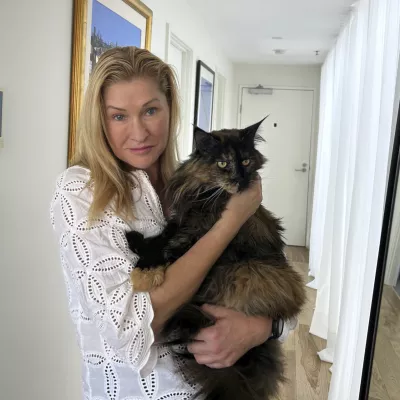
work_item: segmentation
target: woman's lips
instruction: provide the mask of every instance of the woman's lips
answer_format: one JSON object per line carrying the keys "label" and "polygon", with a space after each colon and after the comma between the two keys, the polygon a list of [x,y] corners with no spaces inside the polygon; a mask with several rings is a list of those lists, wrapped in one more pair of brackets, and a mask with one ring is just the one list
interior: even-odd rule
{"label": "woman's lips", "polygon": [[132,153],[137,154],[146,154],[150,152],[153,147],[154,146],[148,146],[144,147],[136,148],[131,148],[129,149]]}

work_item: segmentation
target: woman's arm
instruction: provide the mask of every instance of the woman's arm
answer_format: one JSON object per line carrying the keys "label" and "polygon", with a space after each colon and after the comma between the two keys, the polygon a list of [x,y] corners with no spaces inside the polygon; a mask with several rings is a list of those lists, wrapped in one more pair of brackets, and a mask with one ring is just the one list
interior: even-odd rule
{"label": "woman's arm", "polygon": [[208,233],[201,238],[195,245],[173,264],[167,268],[164,283],[152,291],[150,295],[155,315],[153,320],[152,327],[155,332],[159,332],[165,323],[181,305],[190,300],[197,291],[211,267],[217,260],[245,222],[258,208],[262,200],[260,179],[247,190],[239,194],[232,196],[221,218]]}
{"label": "woman's arm", "polygon": [[[56,188],[51,205],[51,220],[60,250],[61,262],[69,295],[71,314],[75,323],[84,323],[91,335],[98,329],[99,343],[104,340],[113,350],[117,356],[144,377],[153,369],[157,361],[157,352],[152,347],[154,337],[151,325],[154,314],[149,293],[145,292],[133,293],[130,278],[130,273],[139,257],[131,252],[125,239],[125,232],[131,228],[109,210],[90,224],[88,220],[88,213],[93,198],[92,193],[87,184],[90,178],[90,171],[81,167],[71,167],[62,174],[57,181]],[[79,328],[80,334],[84,333]],[[93,343],[97,343],[96,337]]]}

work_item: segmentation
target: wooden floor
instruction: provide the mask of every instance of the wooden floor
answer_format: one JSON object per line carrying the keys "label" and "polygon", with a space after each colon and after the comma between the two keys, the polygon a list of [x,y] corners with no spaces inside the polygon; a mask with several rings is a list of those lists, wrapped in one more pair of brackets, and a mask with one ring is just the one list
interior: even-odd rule
{"label": "wooden floor", "polygon": [[369,396],[369,400],[398,400],[400,397],[400,298],[392,287],[385,286],[383,294],[379,322],[373,368],[373,372]]}
{"label": "wooden floor", "polygon": [[[308,301],[303,311],[299,317],[298,325],[295,331],[290,334],[284,345],[286,353],[286,375],[289,382],[282,386],[282,391],[278,400],[327,400],[331,375],[329,371],[331,364],[322,362],[316,353],[326,347],[326,341],[310,334],[309,331],[315,303],[316,291],[312,289],[306,288],[307,291]],[[286,251],[287,256],[293,266],[303,275],[306,282],[310,281],[308,274],[308,252],[306,248],[288,247]]]}

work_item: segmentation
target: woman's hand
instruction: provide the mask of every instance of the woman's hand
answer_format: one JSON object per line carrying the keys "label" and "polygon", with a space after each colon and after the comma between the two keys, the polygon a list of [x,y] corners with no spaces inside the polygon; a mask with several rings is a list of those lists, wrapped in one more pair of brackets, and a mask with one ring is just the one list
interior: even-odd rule
{"label": "woman's hand", "polygon": [[250,349],[263,343],[271,336],[272,326],[272,319],[260,317],[249,317],[242,313],[227,308],[211,305],[204,305],[202,308],[216,319],[215,325],[201,330],[195,338],[195,341],[188,346],[188,350],[195,356],[196,361],[200,364],[204,364],[211,368],[225,368],[233,365]]}
{"label": "woman's hand", "polygon": [[230,199],[227,204],[226,208],[222,216],[224,218],[232,218],[240,223],[240,226],[244,224],[258,209],[262,201],[262,190],[261,179],[259,175],[257,180],[251,183],[250,187],[242,192],[234,194]]}

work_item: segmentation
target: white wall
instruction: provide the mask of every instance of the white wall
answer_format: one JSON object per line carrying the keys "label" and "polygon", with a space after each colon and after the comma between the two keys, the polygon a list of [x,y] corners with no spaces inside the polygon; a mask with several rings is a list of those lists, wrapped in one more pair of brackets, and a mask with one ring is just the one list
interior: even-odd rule
{"label": "white wall", "polygon": [[[79,359],[72,326],[68,315],[65,292],[58,255],[49,221],[49,204],[54,187],[56,175],[66,167],[68,124],[72,5],[72,0],[21,0],[0,2],[0,88],[5,90],[3,120],[4,149],[0,149],[0,264],[1,268],[0,291],[0,383],[2,398],[9,400],[36,399],[47,400],[80,400],[80,380]],[[154,11],[152,50],[160,57],[164,58],[165,48],[166,22],[170,22],[172,30],[194,50],[194,60],[199,57],[212,68],[216,69],[227,78],[227,97],[232,83],[232,67],[215,46],[202,23],[184,1],[145,0]],[[228,107],[225,120],[232,121]]]}
{"label": "white wall", "polygon": [[[235,122],[232,126],[233,116],[231,106],[231,101],[233,94],[233,65],[224,55],[220,48],[216,47],[214,38],[210,36],[204,22],[201,17],[195,14],[190,6],[183,0],[146,0],[145,2],[153,11],[153,29],[152,44],[151,48],[152,52],[161,58],[165,60],[166,40],[166,23],[169,23],[171,31],[188,46],[193,50],[192,80],[190,97],[191,99],[190,109],[191,111],[190,120],[193,124],[194,117],[195,83],[196,62],[199,58],[212,69],[221,74],[226,78],[224,123],[224,127],[228,127],[237,126]],[[187,144],[191,141],[186,139]],[[192,132],[190,129],[189,133],[191,136]]]}
{"label": "white wall", "polygon": [[320,82],[320,78],[321,70],[320,66],[293,66],[285,65],[247,64],[234,64],[234,89],[232,99],[232,109],[234,112],[232,115],[232,124],[237,125],[238,121],[237,117],[239,112],[239,89],[240,85],[256,85],[261,84],[265,86],[308,88],[315,89],[316,94],[314,104],[314,123],[312,135],[310,170],[310,180],[308,202],[307,235],[306,244],[309,248],[310,233],[312,210],[312,204],[315,175],[317,147],[318,125]]}
{"label": "white wall", "polygon": [[0,342],[0,377],[1,397],[5,399],[20,400],[24,398],[70,400],[79,398],[78,361],[73,332],[69,319],[63,280],[49,220],[49,203],[54,187],[55,175],[65,168],[67,141],[72,7],[70,0],[2,1],[0,7],[0,87],[5,91],[4,98],[3,126],[4,148],[0,150],[0,262],[1,266],[0,293],[0,313],[1,317]]}

